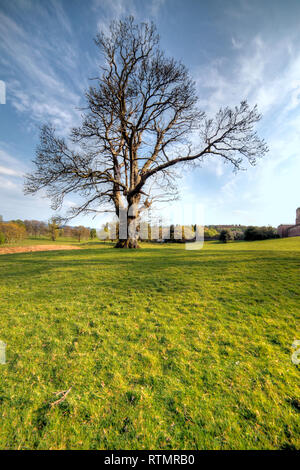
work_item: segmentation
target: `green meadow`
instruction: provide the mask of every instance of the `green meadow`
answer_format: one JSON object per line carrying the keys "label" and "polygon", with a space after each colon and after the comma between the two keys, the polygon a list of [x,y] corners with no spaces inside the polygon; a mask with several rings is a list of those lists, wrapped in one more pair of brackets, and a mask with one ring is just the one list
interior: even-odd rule
{"label": "green meadow", "polygon": [[166,244],[144,244],[141,250],[117,250],[109,243],[81,243],[82,250],[24,253],[0,255],[0,339],[7,344],[7,363],[0,366],[0,449],[300,449],[300,425],[299,366],[291,361],[293,340],[300,339],[299,323],[300,311],[300,237],[256,242],[206,243],[202,251],[186,251],[184,245]]}

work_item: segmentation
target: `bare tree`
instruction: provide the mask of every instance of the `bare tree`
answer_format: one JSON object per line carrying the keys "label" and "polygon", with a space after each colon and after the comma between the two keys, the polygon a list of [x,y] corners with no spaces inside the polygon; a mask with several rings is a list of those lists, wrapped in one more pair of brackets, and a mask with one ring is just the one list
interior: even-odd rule
{"label": "bare tree", "polygon": [[112,211],[119,217],[121,210],[126,210],[128,225],[127,239],[122,240],[115,246],[134,248],[138,246],[137,222],[144,208],[149,208],[155,199],[161,197],[174,197],[176,193],[174,166],[200,162],[206,157],[216,155],[233,165],[234,169],[240,169],[244,159],[254,166],[257,158],[263,156],[267,150],[265,142],[257,136],[253,126],[261,119],[256,106],[251,109],[245,100],[233,109],[220,109],[214,119],[208,119],[205,113],[196,106],[198,100],[194,83],[184,65],[171,58],[167,58],[159,48],[159,40],[154,24],[135,24],[133,18],[112,22],[108,34],[98,34],[95,41],[104,58],[101,75],[86,93],[87,106],[82,117],[82,125],[72,130],[69,144],[55,134],[55,130],[49,125],[42,126],[40,142],[35,159],[36,171],[25,178],[25,193],[33,194],[45,187],[55,209],[61,208],[65,194],[77,193],[83,201],[68,214],[70,218],[82,213],[94,213]]}
{"label": "bare tree", "polygon": [[87,228],[83,226],[78,226],[73,229],[73,235],[77,238],[79,242],[83,239],[88,239],[90,235],[90,230]]}
{"label": "bare tree", "polygon": [[48,225],[48,232],[52,241],[56,241],[57,235],[58,235],[59,227],[58,222],[59,222],[57,218],[53,217],[49,220]]}

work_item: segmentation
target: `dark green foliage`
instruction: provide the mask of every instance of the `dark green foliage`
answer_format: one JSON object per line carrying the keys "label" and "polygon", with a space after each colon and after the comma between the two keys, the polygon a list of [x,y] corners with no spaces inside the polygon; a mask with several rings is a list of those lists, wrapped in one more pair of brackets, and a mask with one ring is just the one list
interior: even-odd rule
{"label": "dark green foliage", "polygon": [[223,229],[220,234],[219,239],[221,242],[226,243],[229,241],[234,239],[233,233],[228,229]]}
{"label": "dark green foliage", "polygon": [[260,227],[252,226],[248,226],[245,232],[245,237],[244,237],[246,241],[265,240],[267,239],[278,238],[278,235],[276,229],[270,226],[264,226]]}
{"label": "dark green foliage", "polygon": [[90,237],[91,239],[95,239],[96,237],[96,229],[92,228],[90,231]]}
{"label": "dark green foliage", "polygon": [[170,241],[174,241],[174,234],[175,228],[173,224],[170,226]]}

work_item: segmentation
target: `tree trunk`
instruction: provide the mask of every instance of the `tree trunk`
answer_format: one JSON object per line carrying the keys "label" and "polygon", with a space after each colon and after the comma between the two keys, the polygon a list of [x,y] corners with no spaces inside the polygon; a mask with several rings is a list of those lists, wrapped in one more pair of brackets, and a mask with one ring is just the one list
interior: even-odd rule
{"label": "tree trunk", "polygon": [[125,240],[118,240],[118,241],[115,246],[115,248],[126,248],[135,249],[140,248],[139,243],[138,245],[138,240],[134,238],[129,238]]}
{"label": "tree trunk", "polygon": [[127,239],[119,239],[116,244],[114,248],[124,248],[135,249],[140,248],[139,243],[138,245],[139,235],[139,227],[137,223],[138,218],[137,218],[136,214],[131,214],[133,215],[127,215]]}

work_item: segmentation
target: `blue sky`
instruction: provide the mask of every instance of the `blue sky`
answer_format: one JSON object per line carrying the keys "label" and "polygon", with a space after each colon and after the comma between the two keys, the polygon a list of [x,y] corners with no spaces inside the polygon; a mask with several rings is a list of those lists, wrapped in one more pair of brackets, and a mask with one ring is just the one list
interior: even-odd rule
{"label": "blue sky", "polygon": [[[133,14],[137,21],[154,20],[161,37],[161,45],[167,54],[184,61],[196,82],[202,109],[213,115],[220,106],[234,105],[246,98],[251,105],[257,103],[263,118],[258,127],[259,134],[266,139],[270,149],[268,155],[255,166],[236,174],[219,160],[209,159],[199,168],[187,172],[180,181],[182,198],[180,205],[203,204],[206,224],[224,224],[235,223],[260,225],[290,223],[294,221],[296,207],[300,206],[300,23],[300,0],[209,0],[88,0],[0,0],[0,79],[6,83],[6,104],[0,104],[0,212],[6,220],[14,218],[33,218],[45,220],[52,215],[49,201],[41,196],[23,196],[22,189],[24,172],[30,171],[39,133],[39,124],[52,121],[61,134],[67,134],[69,128],[80,122],[80,113],[77,108],[84,104],[83,94],[89,83],[89,78],[97,76],[100,58],[92,39],[100,29],[106,28],[111,20]],[[82,217],[74,220],[73,224],[82,223],[98,227],[104,220]],[[71,207],[74,201],[70,196],[66,201],[66,208]]]}

